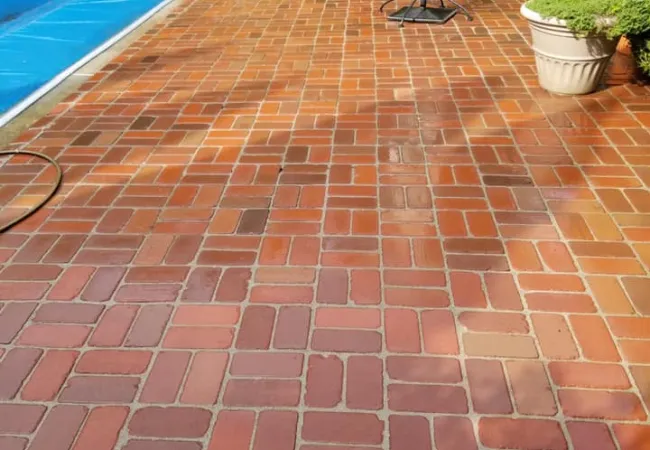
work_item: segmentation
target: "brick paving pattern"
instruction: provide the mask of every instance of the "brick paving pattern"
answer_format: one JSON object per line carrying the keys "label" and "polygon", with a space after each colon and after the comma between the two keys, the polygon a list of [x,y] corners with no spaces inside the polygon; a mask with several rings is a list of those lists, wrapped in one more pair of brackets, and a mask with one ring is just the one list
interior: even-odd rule
{"label": "brick paving pattern", "polygon": [[[48,207],[0,238],[0,444],[1,450],[470,450],[500,448],[532,450],[650,450],[650,148],[650,88],[620,86],[581,98],[553,97],[538,89],[526,23],[518,15],[518,0],[472,0],[475,22],[459,17],[444,26],[407,25],[401,32],[375,10],[380,4],[345,0],[184,0],[175,11],[10,146],[42,151],[59,159],[67,172],[64,189]],[[53,176],[39,161],[15,160],[0,169],[2,220],[41,198]]]}

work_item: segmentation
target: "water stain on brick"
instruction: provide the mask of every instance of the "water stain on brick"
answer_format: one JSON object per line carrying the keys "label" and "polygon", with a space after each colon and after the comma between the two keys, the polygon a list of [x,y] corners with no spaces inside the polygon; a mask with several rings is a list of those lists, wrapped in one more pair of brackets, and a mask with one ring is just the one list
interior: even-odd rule
{"label": "water stain on brick", "polygon": [[488,186],[532,186],[533,184],[532,180],[528,177],[509,176],[493,175],[484,175],[483,178],[483,182]]}
{"label": "water stain on brick", "polygon": [[212,414],[208,410],[196,408],[174,407],[170,408],[154,407],[148,407],[136,411],[131,420],[129,426],[130,433],[135,436],[154,437],[164,437],[195,438],[202,437],[208,430]]}
{"label": "water stain on brick", "polygon": [[321,185],[327,182],[327,174],[303,173],[288,173],[284,170],[280,176],[280,184],[287,184],[310,185]]}
{"label": "water stain on brick", "polygon": [[377,207],[377,199],[370,197],[328,197],[327,202],[327,206],[331,208],[363,209],[373,209]]}
{"label": "water stain on brick", "polygon": [[187,441],[157,440],[129,440],[127,444],[124,448],[124,450],[202,450],[201,444],[197,442]]}
{"label": "water stain on brick", "polygon": [[155,55],[151,55],[143,58],[142,58],[141,62],[144,63],[149,64],[147,63],[152,63],[156,62],[159,58],[159,56]]}
{"label": "water stain on brick", "polygon": [[476,239],[454,238],[444,240],[444,248],[446,252],[468,254],[505,254],[503,243],[497,239]]}
{"label": "water stain on brick", "polygon": [[286,154],[285,162],[290,163],[302,163],[307,161],[309,151],[308,147],[289,147]]}
{"label": "water stain on brick", "polygon": [[629,296],[630,300],[639,312],[644,315],[650,315],[650,280],[646,278],[635,278],[627,277],[623,279],[623,284]]}
{"label": "water stain on brick", "polygon": [[243,212],[237,231],[238,234],[260,234],[264,233],[269,214],[269,210],[259,209],[250,209]]}
{"label": "water stain on brick", "polygon": [[89,146],[100,136],[101,132],[97,131],[87,131],[80,134],[70,145],[75,146]]}
{"label": "water stain on brick", "polygon": [[27,434],[33,432],[36,428],[46,410],[45,406],[39,405],[13,404],[0,404],[0,417],[4,418],[0,424],[0,433],[7,434]]}
{"label": "water stain on brick", "polygon": [[239,209],[244,208],[252,208],[261,209],[270,207],[271,203],[271,198],[267,197],[224,197],[220,204],[220,208],[235,208]]}
{"label": "water stain on brick", "polygon": [[145,130],[149,128],[155,121],[155,117],[150,117],[142,116],[137,119],[136,120],[130,127],[131,130]]}
{"label": "water stain on brick", "polygon": [[68,383],[61,394],[60,401],[71,403],[105,403],[109,404],[120,403],[128,403],[133,401],[140,381],[139,377],[111,376],[77,376],[69,379]]}

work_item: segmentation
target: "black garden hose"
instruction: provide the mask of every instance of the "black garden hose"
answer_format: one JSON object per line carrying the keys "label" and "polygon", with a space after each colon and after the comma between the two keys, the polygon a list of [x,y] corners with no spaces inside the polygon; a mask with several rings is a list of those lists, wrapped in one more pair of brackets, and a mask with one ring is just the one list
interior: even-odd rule
{"label": "black garden hose", "polygon": [[0,233],[3,233],[32,215],[45,205],[57,192],[62,183],[63,175],[60,165],[52,158],[44,154],[26,150],[15,150],[11,151],[0,151],[0,157],[6,156],[27,155],[35,157],[46,161],[56,169],[56,180],[51,190],[38,204],[8,223],[0,226]]}

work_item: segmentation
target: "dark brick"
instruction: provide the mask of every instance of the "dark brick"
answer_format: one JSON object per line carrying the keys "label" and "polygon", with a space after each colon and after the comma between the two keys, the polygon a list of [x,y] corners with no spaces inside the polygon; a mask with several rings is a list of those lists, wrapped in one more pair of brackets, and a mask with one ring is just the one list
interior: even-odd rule
{"label": "dark brick", "polygon": [[269,214],[269,210],[255,209],[248,209],[242,215],[241,220],[237,229],[237,234],[262,234],[265,229]]}

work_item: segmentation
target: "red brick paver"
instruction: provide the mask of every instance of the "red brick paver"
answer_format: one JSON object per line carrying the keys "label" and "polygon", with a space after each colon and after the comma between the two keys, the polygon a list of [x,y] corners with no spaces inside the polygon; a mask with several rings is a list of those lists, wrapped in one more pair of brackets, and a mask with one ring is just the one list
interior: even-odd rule
{"label": "red brick paver", "polygon": [[[650,89],[632,86],[618,87],[581,98],[555,98],[538,89],[526,24],[519,17],[517,0],[473,0],[476,22],[459,17],[443,27],[409,25],[401,32],[374,10],[380,5],[342,0],[235,1],[185,0],[165,22],[146,34],[14,144],[56,156],[67,171],[64,189],[48,207],[0,238],[0,444],[1,450],[476,450],[483,447],[535,450],[649,450],[650,388]],[[2,218],[38,200],[53,176],[38,163],[15,160],[0,169]]]}

